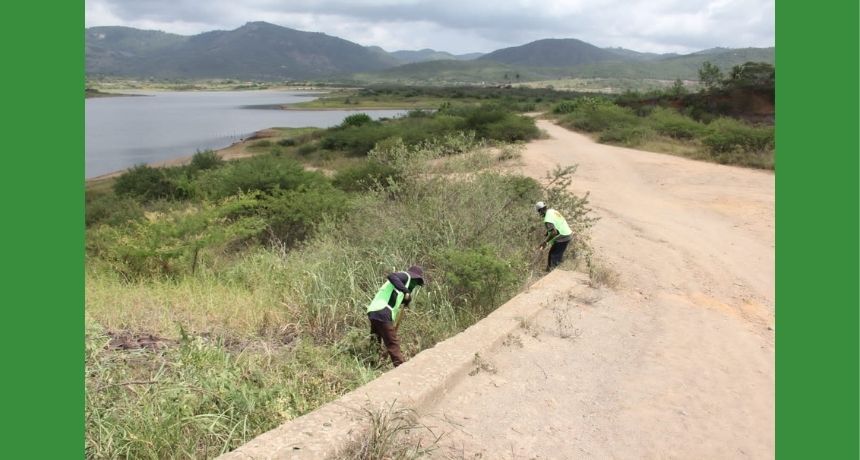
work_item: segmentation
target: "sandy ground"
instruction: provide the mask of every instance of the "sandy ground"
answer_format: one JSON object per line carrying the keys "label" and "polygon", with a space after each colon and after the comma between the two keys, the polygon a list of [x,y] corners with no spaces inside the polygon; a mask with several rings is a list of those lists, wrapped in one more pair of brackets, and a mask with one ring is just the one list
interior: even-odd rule
{"label": "sandy ground", "polygon": [[599,219],[592,233],[597,256],[621,275],[617,289],[598,288],[586,296],[562,296],[491,356],[485,356],[486,366],[453,388],[443,401],[423,416],[422,423],[443,435],[433,455],[438,458],[535,459],[595,458],[679,458],[684,459],[773,458],[774,452],[774,177],[772,173],[692,161],[677,157],[597,144],[587,137],[540,120],[539,124],[551,138],[530,143],[523,155],[523,173],[539,179],[556,165],[579,165],[572,187],[576,193],[591,192],[591,203]]}

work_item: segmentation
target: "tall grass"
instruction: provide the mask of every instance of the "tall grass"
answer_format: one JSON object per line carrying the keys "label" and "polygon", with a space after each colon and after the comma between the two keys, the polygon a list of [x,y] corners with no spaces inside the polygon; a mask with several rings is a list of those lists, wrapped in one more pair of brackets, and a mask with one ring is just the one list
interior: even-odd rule
{"label": "tall grass", "polygon": [[[91,458],[136,457],[209,457],[234,448],[258,434],[309,411],[376,377],[391,366],[379,346],[370,337],[364,308],[383,281],[385,273],[416,263],[424,265],[429,281],[406,311],[400,331],[404,353],[408,358],[469,326],[517,292],[537,270],[533,249],[543,232],[531,204],[540,198],[558,204],[574,228],[584,236],[590,226],[585,199],[565,195],[571,170],[557,172],[557,179],[544,188],[531,179],[494,170],[492,162],[460,161],[453,153],[481,146],[470,137],[455,137],[409,145],[395,140],[376,147],[369,159],[399,172],[397,177],[383,176],[371,187],[363,186],[351,194],[346,214],[322,214],[302,241],[285,244],[278,238],[246,241],[239,245],[219,240],[198,262],[196,270],[175,271],[171,276],[124,277],[115,270],[115,261],[94,250],[87,257],[87,456]],[[250,198],[247,194],[174,210],[173,214],[226,216],[228,223],[248,219],[234,204]],[[129,335],[150,334],[163,340],[163,348],[116,351],[111,342],[119,332]],[[90,228],[90,248],[97,247],[106,233],[119,240],[133,237],[133,226]],[[226,205],[233,206],[228,213],[214,212]],[[213,171],[229,171],[225,165]]]}

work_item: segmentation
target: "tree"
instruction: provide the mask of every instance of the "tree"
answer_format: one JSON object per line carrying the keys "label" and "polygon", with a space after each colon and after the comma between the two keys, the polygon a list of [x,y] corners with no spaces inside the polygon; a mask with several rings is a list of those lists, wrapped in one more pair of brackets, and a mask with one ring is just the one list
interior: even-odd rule
{"label": "tree", "polygon": [[679,78],[674,81],[674,82],[670,90],[670,94],[674,96],[681,96],[687,93],[687,91],[682,80]]}
{"label": "tree", "polygon": [[709,61],[705,61],[698,71],[699,79],[702,84],[709,90],[717,88],[721,85],[723,78],[722,71],[715,65]]}
{"label": "tree", "polygon": [[773,87],[775,76],[775,70],[772,64],[760,62],[747,62],[743,64],[734,66],[729,74],[729,78],[725,83],[733,87]]}

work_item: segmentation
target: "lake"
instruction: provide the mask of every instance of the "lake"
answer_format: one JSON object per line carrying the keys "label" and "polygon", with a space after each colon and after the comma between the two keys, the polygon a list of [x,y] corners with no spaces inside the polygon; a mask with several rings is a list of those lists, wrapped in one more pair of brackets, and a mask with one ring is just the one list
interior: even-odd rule
{"label": "lake", "polygon": [[398,116],[406,112],[401,110],[354,110],[297,111],[247,107],[292,103],[313,100],[319,93],[265,90],[261,91],[162,92],[133,92],[141,96],[97,98],[86,99],[85,175],[89,178],[127,168],[142,163],[152,163],[191,155],[198,151],[223,148],[262,129],[274,127],[330,127],[338,124],[348,115],[359,112],[366,113],[374,118]]}

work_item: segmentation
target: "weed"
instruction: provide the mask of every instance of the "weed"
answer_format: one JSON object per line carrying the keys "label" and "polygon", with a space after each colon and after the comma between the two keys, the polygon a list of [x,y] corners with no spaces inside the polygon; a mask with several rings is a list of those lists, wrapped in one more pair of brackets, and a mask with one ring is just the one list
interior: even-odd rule
{"label": "weed", "polygon": [[504,346],[508,347],[515,346],[522,349],[523,343],[520,336],[512,333],[508,333],[502,343]]}
{"label": "weed", "polygon": [[553,311],[556,325],[560,338],[567,338],[571,337],[574,331],[573,322],[570,316],[570,312],[568,308],[557,307],[553,307]]}
{"label": "weed", "polygon": [[524,318],[520,318],[519,327],[525,331],[527,335],[529,335],[534,338],[538,338],[540,331],[537,325],[532,321]]}
{"label": "weed", "polygon": [[404,460],[424,457],[436,449],[436,445],[442,436],[437,436],[426,446],[422,446],[420,441],[416,435],[418,431],[426,430],[432,432],[429,428],[419,422],[419,418],[415,410],[397,407],[395,401],[388,406],[377,410],[363,408],[363,415],[368,425],[367,433],[359,440],[348,446],[345,452],[341,453],[340,458],[352,460]]}
{"label": "weed", "polygon": [[496,374],[497,370],[493,364],[489,361],[476,352],[473,358],[473,365],[475,366],[473,370],[469,372],[469,376],[474,376],[481,372],[486,372],[490,374]]}
{"label": "weed", "polygon": [[620,284],[620,276],[616,271],[601,263],[591,260],[588,264],[588,271],[591,287],[598,287],[603,286],[615,289]]}

